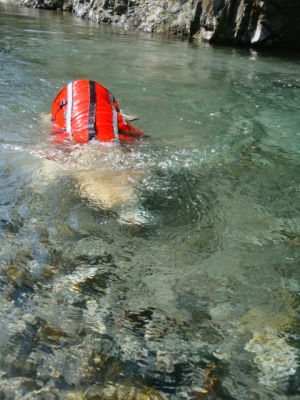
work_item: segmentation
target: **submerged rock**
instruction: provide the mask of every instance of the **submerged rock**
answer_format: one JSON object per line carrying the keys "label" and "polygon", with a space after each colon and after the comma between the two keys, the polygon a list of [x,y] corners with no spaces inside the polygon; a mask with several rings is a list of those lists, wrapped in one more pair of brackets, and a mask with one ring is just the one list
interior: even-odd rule
{"label": "submerged rock", "polygon": [[145,400],[165,400],[158,392],[153,389],[147,387],[137,388],[135,386],[122,384],[114,384],[116,385],[98,386],[94,386],[88,389],[83,395],[82,400]]}
{"label": "submerged rock", "polygon": [[95,21],[100,23],[116,25],[124,29],[137,29],[149,32],[156,32],[195,38],[201,41],[256,47],[267,47],[278,45],[300,49],[300,0],[288,0],[284,1],[276,0],[167,0],[160,1],[146,0],[97,0],[93,1],[81,0],[17,0],[24,5],[38,8],[73,11],[77,16]]}
{"label": "submerged rock", "polygon": [[254,360],[260,372],[259,380],[263,384],[269,386],[276,386],[279,382],[286,381],[290,376],[295,374],[298,367],[297,352],[295,348],[289,345],[284,338],[278,336],[275,332],[271,331],[267,333],[255,333],[250,341],[246,344],[245,349],[248,351],[256,354]]}

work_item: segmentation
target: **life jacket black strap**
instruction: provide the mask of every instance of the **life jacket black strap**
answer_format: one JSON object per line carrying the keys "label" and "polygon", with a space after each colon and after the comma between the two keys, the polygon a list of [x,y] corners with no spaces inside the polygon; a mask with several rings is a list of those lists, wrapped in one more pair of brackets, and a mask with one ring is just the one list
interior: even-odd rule
{"label": "life jacket black strap", "polygon": [[90,98],[88,116],[88,135],[90,141],[96,137],[95,123],[96,117],[96,92],[95,81],[89,81],[89,86]]}

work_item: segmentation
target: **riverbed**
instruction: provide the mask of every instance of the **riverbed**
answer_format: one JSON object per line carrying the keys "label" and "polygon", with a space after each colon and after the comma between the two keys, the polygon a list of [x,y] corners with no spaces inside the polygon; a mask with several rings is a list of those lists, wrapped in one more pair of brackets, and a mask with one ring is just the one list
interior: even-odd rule
{"label": "riverbed", "polygon": [[[177,400],[190,399],[283,400],[299,398],[299,245],[300,58],[294,54],[279,54],[211,46],[137,32],[123,31],[78,19],[67,13],[20,8],[12,3],[0,3],[0,188],[0,258],[1,268],[0,301],[0,400],[62,399]],[[73,79],[93,79],[112,91],[124,113],[138,115],[135,125],[147,134],[146,138],[119,151],[109,147],[102,149],[93,143],[76,149],[71,158],[51,141],[50,129],[41,116],[51,112],[51,104],[58,91]],[[101,174],[104,163],[109,164],[116,176],[132,169],[140,178],[133,180],[134,202],[119,209],[104,207],[85,192],[74,170]],[[123,223],[128,208],[142,219],[140,224]]]}

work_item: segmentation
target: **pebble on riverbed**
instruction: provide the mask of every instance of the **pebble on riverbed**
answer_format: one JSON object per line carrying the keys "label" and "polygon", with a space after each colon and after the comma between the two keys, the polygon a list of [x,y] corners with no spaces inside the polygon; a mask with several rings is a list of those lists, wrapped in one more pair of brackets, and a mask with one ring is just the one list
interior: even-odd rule
{"label": "pebble on riverbed", "polygon": [[274,332],[271,331],[267,333],[257,333],[253,334],[253,338],[246,344],[245,349],[248,351],[256,354],[254,361],[260,372],[259,381],[263,384],[269,386],[276,386],[280,382],[286,381],[288,377],[295,374],[298,365],[296,349],[293,347],[288,345],[284,338],[280,337]]}

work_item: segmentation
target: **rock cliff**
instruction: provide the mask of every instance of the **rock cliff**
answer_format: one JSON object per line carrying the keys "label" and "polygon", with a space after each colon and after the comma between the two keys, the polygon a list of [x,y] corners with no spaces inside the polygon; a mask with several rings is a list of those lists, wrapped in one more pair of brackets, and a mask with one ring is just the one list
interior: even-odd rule
{"label": "rock cliff", "polygon": [[269,47],[276,46],[300,49],[300,0],[18,0],[21,4],[38,8],[73,11],[77,15],[101,23],[116,25],[124,29],[137,29],[149,32],[167,33],[209,42],[227,44],[238,46]]}

